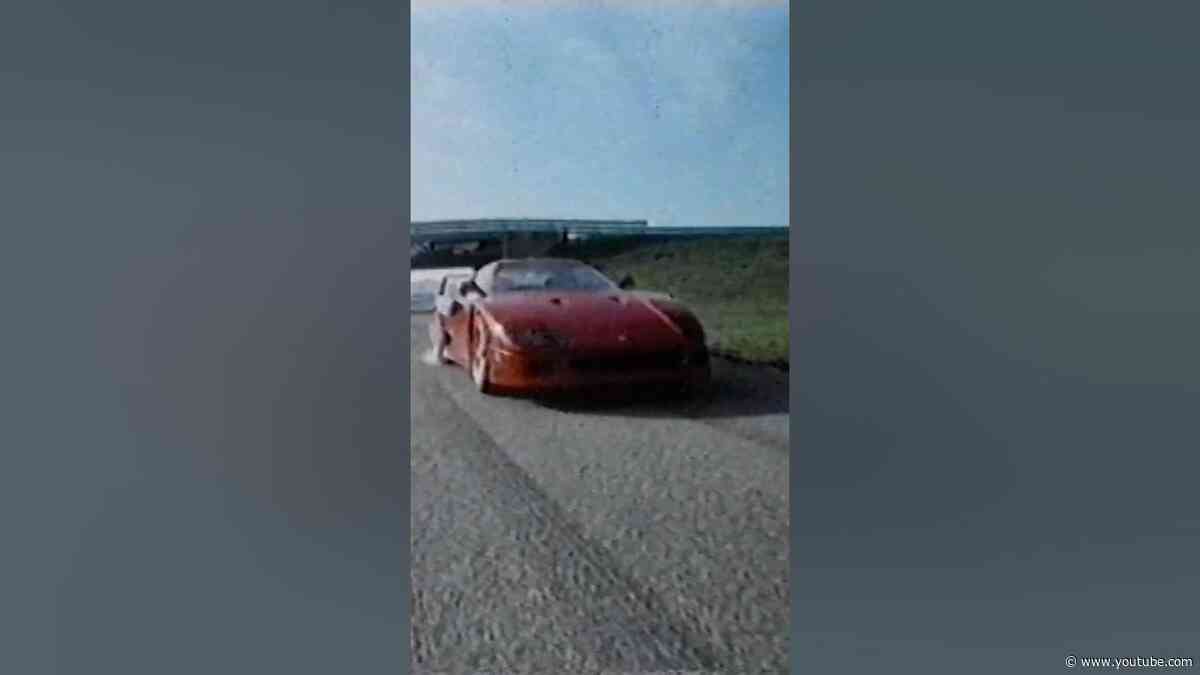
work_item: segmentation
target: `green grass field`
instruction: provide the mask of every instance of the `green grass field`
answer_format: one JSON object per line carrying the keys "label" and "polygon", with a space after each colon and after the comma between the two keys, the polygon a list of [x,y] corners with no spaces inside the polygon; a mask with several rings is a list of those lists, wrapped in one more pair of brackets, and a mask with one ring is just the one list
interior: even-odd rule
{"label": "green grass field", "polygon": [[789,363],[789,241],[776,239],[715,239],[677,242],[650,242],[630,247],[614,247],[609,250],[581,250],[575,255],[598,267],[616,281],[627,273],[633,276],[637,288],[671,293],[697,313],[710,333],[710,343],[718,352],[757,362]]}

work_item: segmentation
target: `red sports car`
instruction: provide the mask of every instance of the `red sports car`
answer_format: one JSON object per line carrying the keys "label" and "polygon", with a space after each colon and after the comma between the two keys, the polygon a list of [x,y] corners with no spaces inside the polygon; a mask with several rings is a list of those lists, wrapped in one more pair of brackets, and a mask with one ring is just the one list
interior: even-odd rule
{"label": "red sports car", "polygon": [[485,265],[472,276],[446,276],[438,292],[430,334],[439,363],[456,363],[469,370],[476,387],[485,394],[541,395],[574,391],[664,385],[693,392],[709,383],[710,369],[704,329],[693,313],[666,295],[632,291],[629,284],[620,287],[591,266],[566,259],[505,259]]}

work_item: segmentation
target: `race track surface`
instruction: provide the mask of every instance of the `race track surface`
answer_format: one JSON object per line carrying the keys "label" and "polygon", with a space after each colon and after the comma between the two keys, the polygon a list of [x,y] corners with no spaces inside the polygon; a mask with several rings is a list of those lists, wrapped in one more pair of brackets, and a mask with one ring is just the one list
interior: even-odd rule
{"label": "race track surface", "polygon": [[716,392],[700,402],[651,402],[563,406],[479,395],[461,368],[431,364],[426,314],[411,315],[412,663],[417,672],[541,672],[650,671],[787,672],[790,628],[787,374],[716,364]]}

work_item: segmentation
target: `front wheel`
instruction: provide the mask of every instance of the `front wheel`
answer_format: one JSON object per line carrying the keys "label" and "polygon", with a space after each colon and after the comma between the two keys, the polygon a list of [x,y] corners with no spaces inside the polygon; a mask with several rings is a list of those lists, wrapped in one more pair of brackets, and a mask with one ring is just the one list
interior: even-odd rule
{"label": "front wheel", "polygon": [[447,337],[444,331],[436,321],[431,325],[430,332],[430,336],[432,344],[432,351],[435,363],[442,365],[450,364],[450,360],[446,356]]}
{"label": "front wheel", "polygon": [[708,399],[713,394],[713,383],[711,377],[711,373],[707,372],[701,375],[694,376],[682,384],[679,389],[679,394],[686,399],[698,402]]}
{"label": "front wheel", "polygon": [[478,391],[483,394],[488,395],[492,394],[494,390],[489,378],[488,349],[489,336],[485,324],[481,321],[476,321],[475,340],[471,363],[471,371],[472,379]]}

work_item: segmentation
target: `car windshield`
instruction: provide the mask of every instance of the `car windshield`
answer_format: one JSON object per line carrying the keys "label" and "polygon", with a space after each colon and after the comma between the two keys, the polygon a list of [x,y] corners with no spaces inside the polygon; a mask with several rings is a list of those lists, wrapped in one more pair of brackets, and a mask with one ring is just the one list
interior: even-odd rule
{"label": "car windshield", "polygon": [[615,286],[612,282],[594,269],[581,264],[539,262],[535,264],[510,264],[501,266],[496,273],[494,281],[494,288],[497,293],[507,293],[537,291],[573,291],[600,292],[612,290]]}

